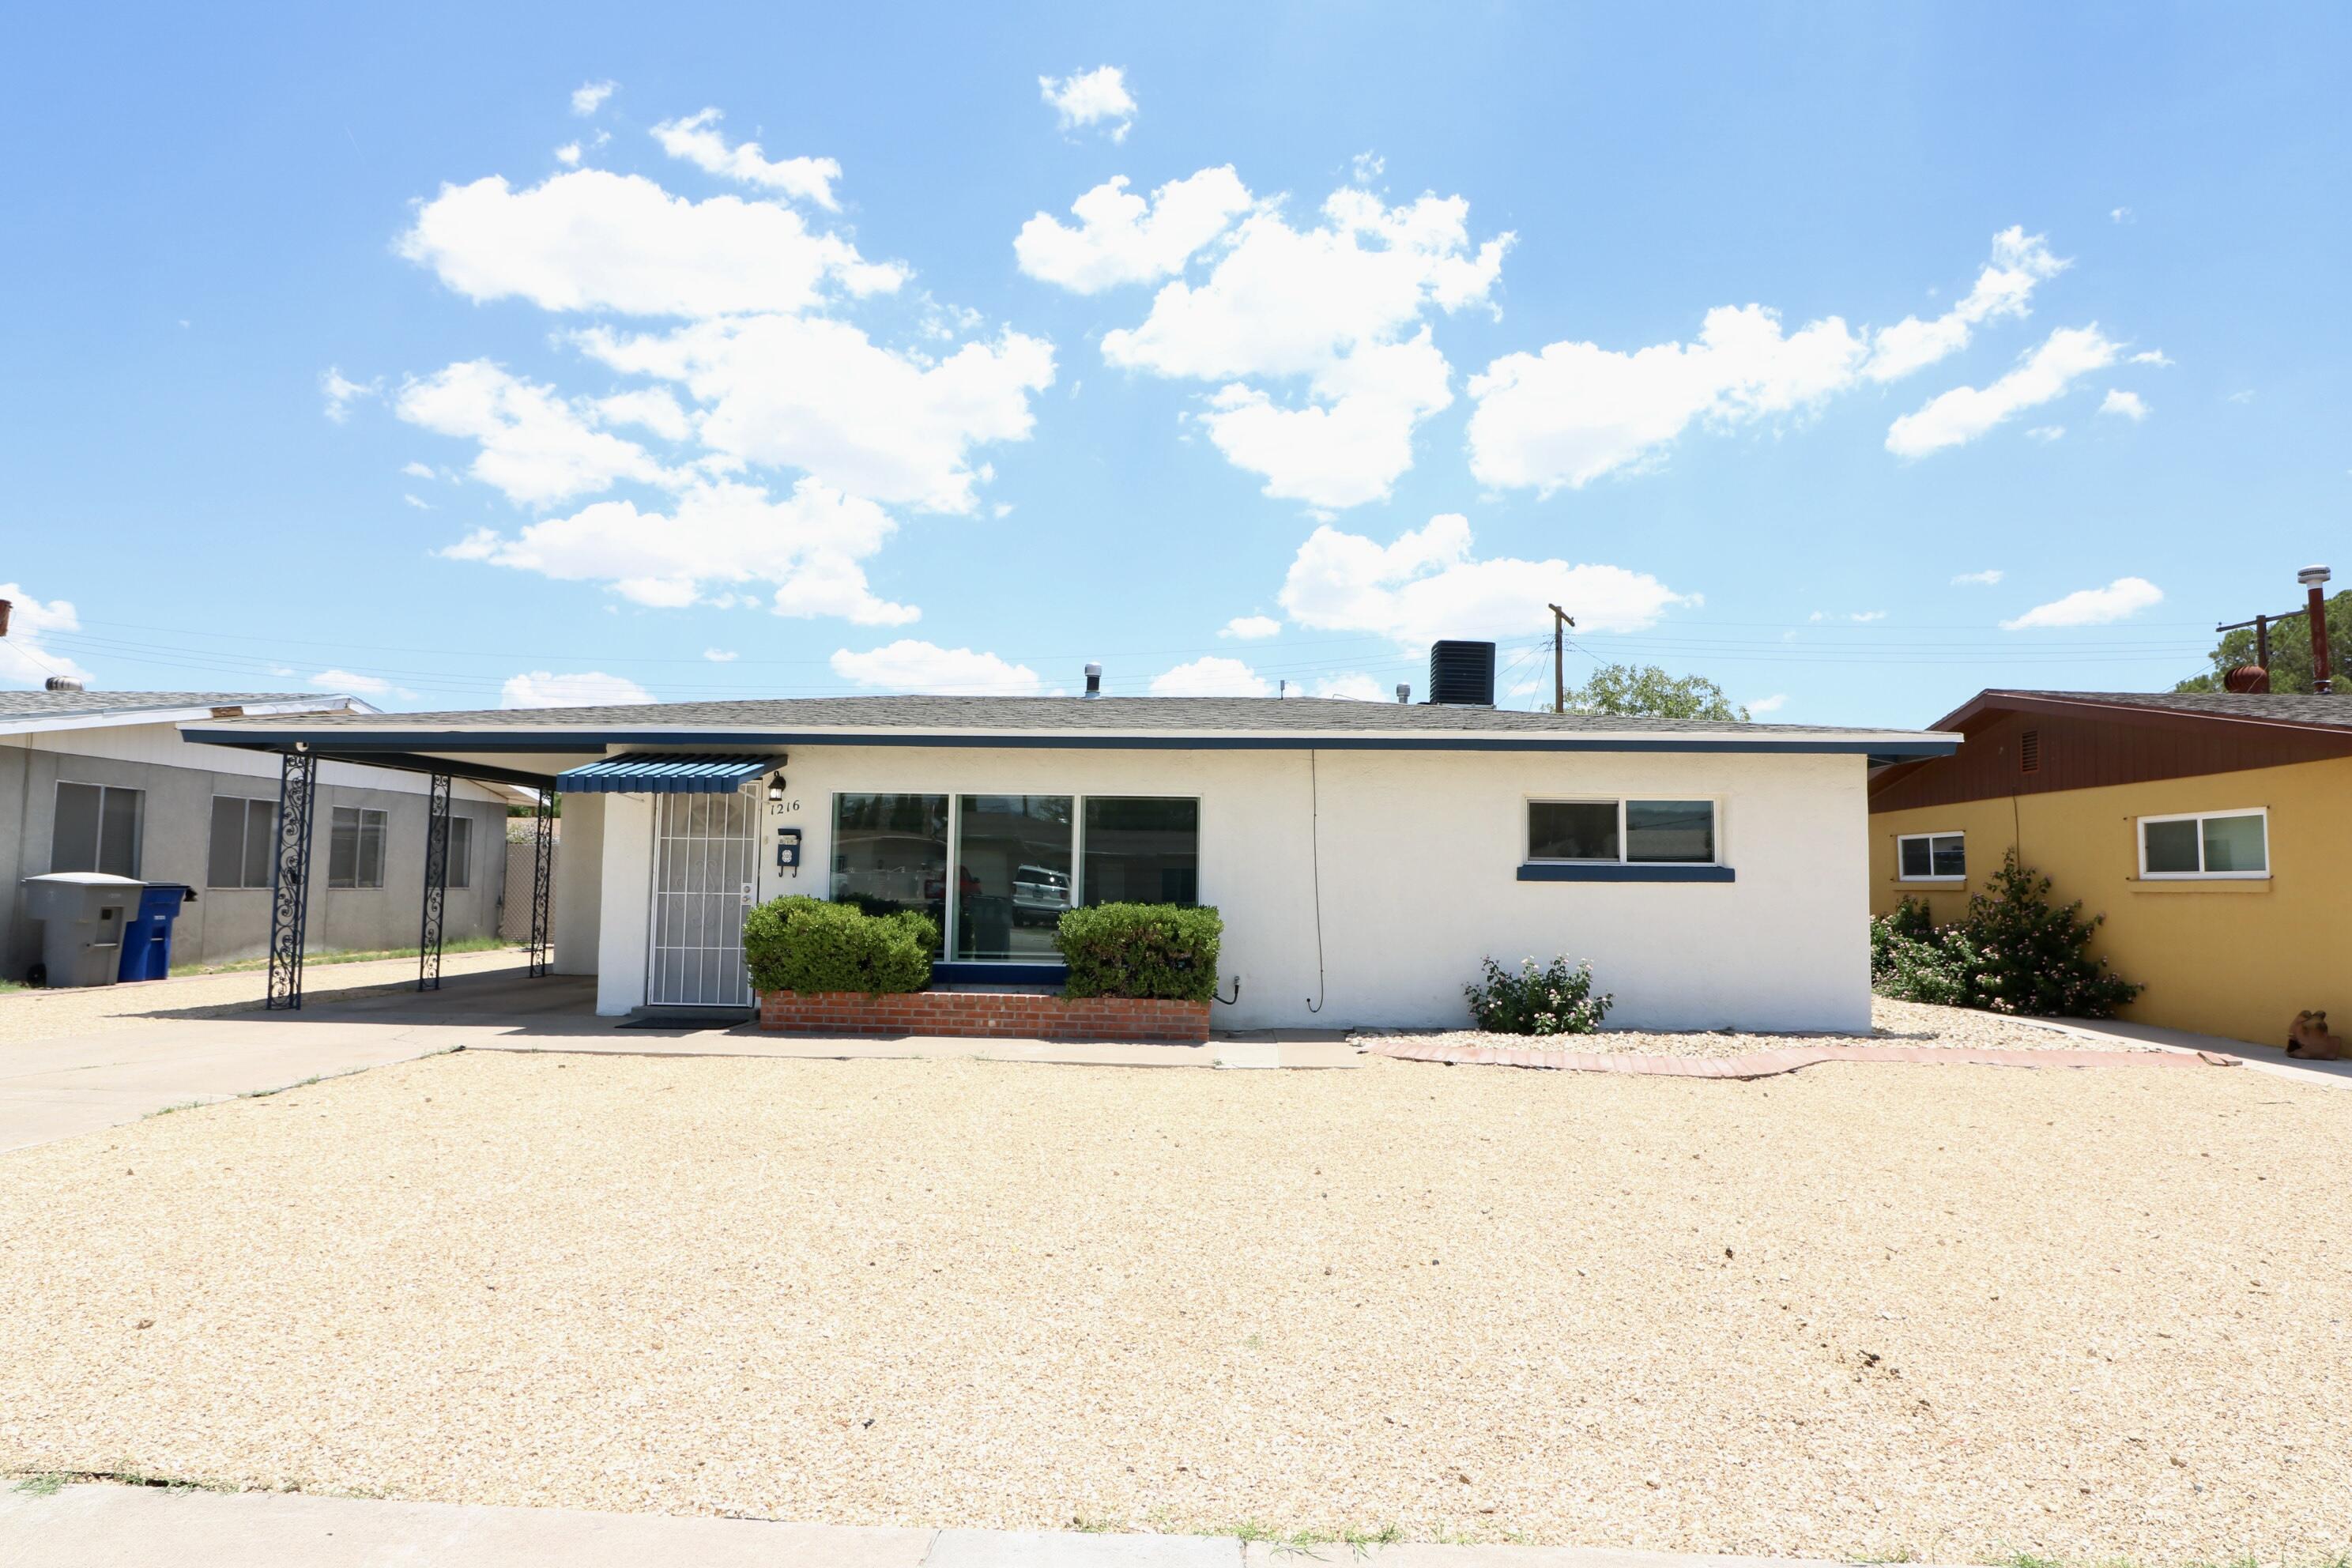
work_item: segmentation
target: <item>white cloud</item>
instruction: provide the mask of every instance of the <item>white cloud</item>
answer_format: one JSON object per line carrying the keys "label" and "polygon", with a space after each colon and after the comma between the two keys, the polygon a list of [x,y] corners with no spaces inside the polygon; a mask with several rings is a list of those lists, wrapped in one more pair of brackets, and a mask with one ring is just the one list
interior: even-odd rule
{"label": "white cloud", "polygon": [[2127,223],[2133,221],[2134,216],[2132,210],[2126,206],[2116,206],[2111,210],[2109,215],[2112,222],[2118,224]]}
{"label": "white cloud", "polygon": [[581,143],[576,141],[556,147],[553,156],[563,165],[576,167],[581,162],[583,152]]}
{"label": "white cloud", "polygon": [[1849,621],[1860,624],[1868,624],[1886,619],[1887,612],[1881,610],[1866,611],[1850,613],[1847,617]]}
{"label": "white cloud", "polygon": [[572,91],[570,97],[571,109],[573,114],[583,117],[592,116],[617,89],[617,82],[607,79],[585,83]]}
{"label": "white cloud", "polygon": [[949,649],[924,641],[903,639],[863,653],[840,648],[831,657],[830,665],[836,676],[859,685],[894,691],[927,694],[968,694],[1034,695],[1043,684],[1034,670],[968,647]]}
{"label": "white cloud", "polygon": [[1989,586],[1997,584],[2003,580],[2005,574],[2001,569],[1989,569],[1981,571],[1955,575],[1950,581],[1954,586]]}
{"label": "white cloud", "polygon": [[340,424],[347,422],[351,407],[354,403],[373,398],[381,394],[381,383],[375,380],[361,383],[352,381],[342,375],[338,367],[331,365],[321,375],[320,384],[325,402],[323,412],[331,421]]}
{"label": "white cloud", "polygon": [[519,191],[494,174],[465,185],[445,184],[436,197],[423,203],[397,247],[404,257],[431,268],[446,285],[477,301],[520,297],[551,311],[612,310],[633,315],[703,317],[757,310],[797,311],[817,306],[843,291],[853,298],[897,289],[908,275],[898,263],[868,263],[839,235],[813,233],[799,214],[778,203],[723,195],[695,203],[639,176],[579,168]]}
{"label": "white cloud", "polygon": [[442,435],[474,440],[480,447],[468,471],[520,504],[544,505],[610,489],[617,479],[671,484],[677,477],[635,443],[592,427],[587,416],[550,387],[518,379],[487,359],[457,363],[430,376],[404,383],[394,405],[399,418]]}
{"label": "white cloud", "polygon": [[1024,274],[1087,295],[1120,285],[1149,283],[1180,273],[1193,255],[1225,231],[1234,216],[1250,208],[1254,200],[1230,164],[1204,170],[1158,187],[1148,199],[1128,193],[1129,179],[1118,175],[1082,195],[1069,208],[1080,222],[1075,228],[1041,211],[1024,224],[1014,240],[1017,264]]}
{"label": "white cloud", "polygon": [[705,649],[702,657],[709,661],[718,663],[736,662],[740,656],[736,651],[726,650],[712,647]]}
{"label": "white cloud", "polygon": [[2025,433],[2029,438],[2044,445],[2053,443],[2062,438],[2065,433],[2065,427],[2060,424],[2031,427]]}
{"label": "white cloud", "polygon": [[1105,334],[1102,352],[1108,363],[1169,377],[1222,383],[1198,416],[1228,460],[1265,479],[1265,493],[1332,510],[1381,500],[1412,463],[1412,437],[1420,422],[1451,404],[1450,368],[1432,341],[1424,313],[1489,305],[1510,234],[1472,247],[1464,200],[1427,195],[1391,209],[1365,191],[1344,187],[1327,199],[1314,227],[1294,227],[1274,204],[1262,204],[1231,231],[1207,277],[1196,286],[1179,278],[1161,288],[1142,323]]}
{"label": "white cloud", "polygon": [[2123,577],[2102,588],[2081,590],[2033,608],[2020,616],[2000,623],[2003,630],[2084,626],[2113,623],[2163,601],[2163,591],[2141,577]]}
{"label": "white cloud", "polygon": [[1916,412],[1897,418],[1890,427],[1885,446],[1897,456],[1915,458],[1973,440],[2024,409],[2039,406],[2064,395],[2078,378],[2113,363],[2118,348],[2092,326],[2058,329],[2015,368],[1984,388],[1960,386],[1941,394]]}
{"label": "white cloud", "polygon": [[94,679],[87,668],[47,645],[48,634],[77,632],[80,629],[74,604],[59,599],[44,603],[31,596],[20,584],[0,584],[0,597],[13,602],[8,635],[0,638],[0,683],[37,687],[52,675],[89,682]]}
{"label": "white cloud", "polygon": [[673,395],[664,387],[635,389],[597,399],[593,405],[600,421],[608,425],[628,425],[641,427],[671,443],[684,441],[693,433],[692,423]]}
{"label": "white cloud", "polygon": [[631,679],[597,671],[561,674],[541,670],[516,674],[502,683],[500,707],[510,709],[650,704],[655,700],[646,689]]}
{"label": "white cloud", "polygon": [[943,359],[927,363],[878,347],[858,327],[833,319],[765,315],[695,324],[658,336],[619,337],[599,328],[576,340],[589,354],[616,369],[680,383],[701,405],[696,426],[700,442],[716,453],[751,464],[795,467],[848,493],[941,511],[969,512],[987,469],[971,461],[973,446],[1026,438],[1034,424],[1029,395],[1051,384],[1055,373],[1051,343],[1008,331],[992,342],[968,342]]}
{"label": "white cloud", "polygon": [[436,471],[430,466],[420,461],[411,461],[404,464],[400,471],[405,476],[430,480],[439,478]]}
{"label": "white cloud", "polygon": [[1351,160],[1351,179],[1356,184],[1369,186],[1385,173],[1385,159],[1370,150],[1354,154]]}
{"label": "white cloud", "polygon": [[2130,355],[2128,363],[2138,364],[2147,364],[2160,368],[2171,367],[2178,363],[2159,350],[2147,350]]}
{"label": "white cloud", "polygon": [[2253,389],[2244,389],[2229,394],[2226,400],[2234,404],[2249,404],[2254,400],[2255,393]]}
{"label": "white cloud", "polygon": [[1352,672],[1318,680],[1312,688],[1312,695],[1317,698],[1367,701],[1391,701],[1394,694],[1374,678],[1360,672]]}
{"label": "white cloud", "polygon": [[393,683],[383,679],[355,673],[336,667],[312,674],[308,679],[307,685],[341,693],[372,697],[388,695],[394,690]]}
{"label": "white cloud", "polygon": [[1232,618],[1219,632],[1218,636],[1246,640],[1262,639],[1278,635],[1282,625],[1276,618],[1262,615],[1251,615]]}
{"label": "white cloud", "polygon": [[706,108],[695,115],[656,124],[650,132],[669,156],[688,161],[708,173],[812,202],[828,210],[839,210],[831,184],[841,176],[840,164],[831,158],[802,156],[770,162],[757,142],[747,142],[730,147],[717,128],[723,113],[716,108]]}
{"label": "white cloud", "polygon": [[1472,559],[1469,522],[1460,514],[1443,514],[1386,545],[1324,525],[1297,550],[1278,598],[1291,620],[1312,629],[1375,633],[1414,649],[1444,637],[1484,637],[1549,624],[1547,602],[1570,607],[1583,630],[1633,632],[1654,625],[1667,609],[1696,599],[1676,594],[1651,575],[1611,565],[1571,564],[1559,560]]}
{"label": "white cloud", "polygon": [[2110,388],[2097,411],[2102,414],[2117,415],[2137,422],[2144,420],[2149,413],[2148,405],[2137,393]]}
{"label": "white cloud", "polygon": [[919,609],[881,600],[870,592],[861,563],[877,552],[895,526],[887,514],[872,502],[803,479],[787,500],[774,500],[759,487],[730,481],[698,483],[683,491],[666,513],[643,511],[628,499],[597,502],[571,516],[533,522],[510,537],[482,529],[441,553],[532,572],[558,580],[602,582],[631,602],[656,607],[682,607],[730,588],[757,584],[773,584],[770,606],[777,614],[791,616],[836,616],[865,625],[901,625],[919,618]]}
{"label": "white cloud", "polygon": [[1789,700],[1786,694],[1777,693],[1762,698],[1751,700],[1741,705],[1752,715],[1766,715],[1779,711],[1785,707]]}
{"label": "white cloud", "polygon": [[1152,679],[1149,689],[1154,697],[1269,697],[1276,691],[1273,683],[1261,677],[1241,660],[1217,656],[1206,656],[1169,669]]}
{"label": "white cloud", "polygon": [[1138,112],[1138,103],[1125,84],[1122,68],[1106,65],[1088,72],[1074,73],[1064,79],[1043,76],[1037,78],[1043,101],[1056,110],[1060,127],[1066,131],[1096,124],[1105,124],[1113,142],[1122,142]]}
{"label": "white cloud", "polygon": [[403,500],[408,505],[415,510],[436,510],[433,505],[412,493],[404,493]]}
{"label": "white cloud", "polygon": [[1948,312],[1927,321],[1912,317],[1877,331],[1856,331],[1834,315],[1787,331],[1779,313],[1759,304],[1717,307],[1706,313],[1696,340],[1616,352],[1589,342],[1562,342],[1498,358],[1468,384],[1475,404],[1468,432],[1472,470],[1484,484],[1550,491],[1582,486],[1607,474],[1641,472],[1662,462],[1670,445],[1696,424],[1720,430],[1811,410],[1832,396],[1865,384],[1904,377],[1966,348],[1978,326],[2025,314],[2035,287],[2068,265],[2050,253],[2042,238],[2013,227],[1993,237],[1991,256],[1967,296]]}

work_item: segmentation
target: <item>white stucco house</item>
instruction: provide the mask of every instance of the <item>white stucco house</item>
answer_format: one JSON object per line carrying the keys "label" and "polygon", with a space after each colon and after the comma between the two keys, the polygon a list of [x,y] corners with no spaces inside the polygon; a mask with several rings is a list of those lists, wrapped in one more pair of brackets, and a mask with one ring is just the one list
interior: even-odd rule
{"label": "white stucco house", "polygon": [[1877,761],[1948,753],[1958,737],[1921,732],[1530,713],[1473,704],[1110,697],[852,697],[474,712],[254,717],[187,725],[190,742],[343,762],[383,759],[509,784],[537,778],[562,796],[562,854],[545,921],[554,972],[595,975],[596,1011],[749,1005],[739,940],[743,909],[787,892],[930,910],[944,931],[937,983],[1047,982],[1059,976],[1050,936],[1061,909],[1115,899],[1214,904],[1224,917],[1220,1027],[1460,1025],[1482,959],[1560,954],[1591,962],[1624,1026],[1860,1031],[1868,1028],[1866,770]]}

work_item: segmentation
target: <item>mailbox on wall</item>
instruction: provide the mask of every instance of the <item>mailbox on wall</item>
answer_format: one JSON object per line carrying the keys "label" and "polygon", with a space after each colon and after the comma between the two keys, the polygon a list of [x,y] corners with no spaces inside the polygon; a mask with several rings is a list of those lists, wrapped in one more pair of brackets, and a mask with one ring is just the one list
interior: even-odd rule
{"label": "mailbox on wall", "polygon": [[779,870],[791,870],[796,874],[801,863],[802,843],[802,829],[795,827],[778,827],[775,863]]}

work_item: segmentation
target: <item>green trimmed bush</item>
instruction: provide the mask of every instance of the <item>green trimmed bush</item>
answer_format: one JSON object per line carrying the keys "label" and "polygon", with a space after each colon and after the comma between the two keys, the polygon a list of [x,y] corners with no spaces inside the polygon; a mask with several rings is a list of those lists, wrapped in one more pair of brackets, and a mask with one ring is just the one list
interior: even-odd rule
{"label": "green trimmed bush", "polygon": [[743,947],[753,986],[758,992],[861,992],[873,994],[922,991],[929,985],[931,958],[939,944],[938,926],[926,915],[910,910],[874,916],[847,904],[797,895],[777,899],[752,910],[745,918]]}
{"label": "green trimmed bush", "polygon": [[1895,999],[2039,1016],[2109,1017],[2145,988],[2111,972],[2104,959],[2092,957],[2087,948],[2104,915],[2083,919],[2080,900],[2060,907],[2050,903],[2051,880],[2021,864],[2013,848],[1989,879],[1989,890],[1971,895],[1965,917],[1950,926],[1935,927],[1926,906],[1906,898],[1890,915],[1871,921],[1873,985],[1878,994]]}
{"label": "green trimmed bush", "polygon": [[1100,996],[1208,1002],[1215,992],[1223,920],[1215,907],[1133,903],[1105,903],[1066,911],[1061,917],[1055,942],[1069,970],[1065,994],[1071,998]]}

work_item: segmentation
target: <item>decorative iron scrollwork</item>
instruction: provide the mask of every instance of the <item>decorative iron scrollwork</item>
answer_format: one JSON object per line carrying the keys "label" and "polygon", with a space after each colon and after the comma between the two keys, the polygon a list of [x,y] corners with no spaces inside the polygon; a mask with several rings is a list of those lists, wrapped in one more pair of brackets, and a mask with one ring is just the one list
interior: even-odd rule
{"label": "decorative iron scrollwork", "polygon": [[527,974],[534,979],[552,973],[550,928],[551,905],[555,839],[555,791],[550,787],[541,790],[535,818],[534,859],[530,912],[530,956]]}
{"label": "decorative iron scrollwork", "polygon": [[447,883],[453,779],[448,773],[436,773],[430,775],[420,943],[418,991],[439,990],[443,942],[444,913]]}
{"label": "decorative iron scrollwork", "polygon": [[314,802],[317,786],[317,757],[306,752],[288,752],[282,755],[276,849],[273,870],[267,1007],[275,1010],[299,1010],[301,1005],[307,894]]}

